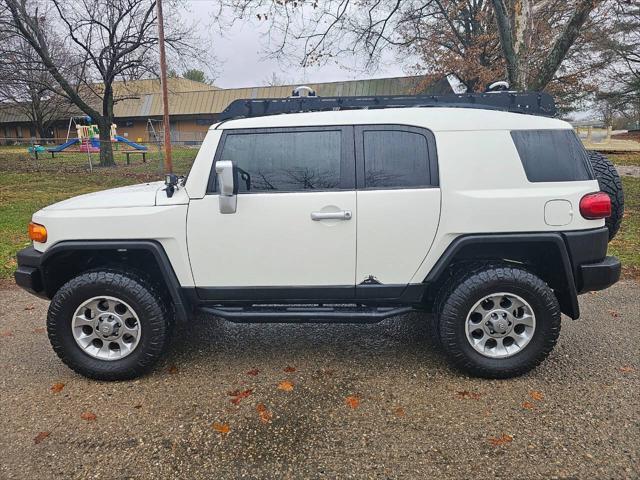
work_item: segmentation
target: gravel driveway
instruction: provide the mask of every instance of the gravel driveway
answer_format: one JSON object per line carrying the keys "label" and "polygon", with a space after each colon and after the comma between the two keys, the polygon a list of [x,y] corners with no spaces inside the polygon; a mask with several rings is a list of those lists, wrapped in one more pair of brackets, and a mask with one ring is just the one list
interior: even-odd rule
{"label": "gravel driveway", "polygon": [[51,351],[44,328],[47,304],[15,288],[0,290],[0,478],[273,478],[550,478],[579,479],[640,478],[640,289],[638,284],[627,280],[604,292],[581,296],[582,320],[564,320],[560,341],[551,357],[532,374],[506,382],[470,379],[450,369],[428,340],[420,316],[412,315],[374,325],[236,325],[203,318],[178,331],[169,357],[151,375],[136,381],[116,383],[91,382],[69,371]]}

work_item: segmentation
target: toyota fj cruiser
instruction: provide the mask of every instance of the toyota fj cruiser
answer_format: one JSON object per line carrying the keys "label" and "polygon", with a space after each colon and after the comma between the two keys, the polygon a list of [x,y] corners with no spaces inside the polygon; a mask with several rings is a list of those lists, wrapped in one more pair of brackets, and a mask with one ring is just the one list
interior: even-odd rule
{"label": "toyota fj cruiser", "polygon": [[234,101],[209,130],[188,176],[78,196],[35,212],[29,228],[33,246],[18,253],[17,284],[51,301],[47,321],[48,335],[55,352],[71,369],[91,378],[109,380],[133,378],[149,370],[167,348],[173,323],[199,312],[241,322],[372,322],[413,311],[425,312],[424,320],[454,365],[473,375],[500,379],[522,374],[537,366],[551,351],[559,337],[561,313],[577,320],[579,293],[607,288],[620,278],[620,262],[605,253],[622,217],[622,189],[616,171],[604,156],[586,152],[569,124],[555,118],[554,102],[547,94],[503,92],[441,96],[365,97],[258,99]]}

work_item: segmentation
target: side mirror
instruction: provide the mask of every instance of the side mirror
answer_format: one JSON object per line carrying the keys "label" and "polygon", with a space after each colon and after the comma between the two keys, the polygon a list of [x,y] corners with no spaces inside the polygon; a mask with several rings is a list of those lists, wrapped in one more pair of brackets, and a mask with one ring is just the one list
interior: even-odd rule
{"label": "side mirror", "polygon": [[223,160],[216,162],[215,169],[217,175],[219,192],[219,209],[221,214],[231,214],[236,212],[237,204],[238,180],[238,170],[235,162]]}
{"label": "side mirror", "polygon": [[166,187],[165,189],[167,197],[170,198],[172,197],[177,187],[179,179],[177,175],[170,173],[171,174],[166,174],[165,179],[165,183]]}

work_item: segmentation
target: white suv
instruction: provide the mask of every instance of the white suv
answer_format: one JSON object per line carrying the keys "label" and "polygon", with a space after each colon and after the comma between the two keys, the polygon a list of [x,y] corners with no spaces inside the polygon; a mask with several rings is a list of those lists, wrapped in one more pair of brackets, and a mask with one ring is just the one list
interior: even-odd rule
{"label": "white suv", "polygon": [[[149,370],[167,347],[173,321],[187,321],[193,313],[206,313],[234,321],[370,322],[413,311],[422,311],[450,360],[469,374],[499,379],[530,371],[548,355],[559,337],[561,312],[576,320],[579,316],[577,293],[606,288],[620,279],[620,261],[606,255],[607,245],[622,216],[622,191],[614,168],[601,156],[589,157],[567,122],[554,119],[547,95],[508,92],[442,97],[301,98],[235,101],[209,131],[187,178],[168,176],[167,181],[114,189],[72,198],[35,212],[30,230],[34,244],[18,254],[17,284],[51,301],[47,322],[49,338],[57,354],[71,369],[91,378],[109,380],[133,378]],[[601,193],[595,172],[607,173],[598,180],[612,191]]]}

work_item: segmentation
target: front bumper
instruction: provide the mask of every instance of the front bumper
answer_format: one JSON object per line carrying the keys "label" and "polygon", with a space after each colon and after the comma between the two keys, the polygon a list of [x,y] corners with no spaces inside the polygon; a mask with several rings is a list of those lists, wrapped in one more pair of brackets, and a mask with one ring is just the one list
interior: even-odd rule
{"label": "front bumper", "polygon": [[20,250],[17,254],[17,260],[18,266],[14,276],[17,285],[33,294],[45,297],[45,291],[41,266],[41,259],[43,254],[31,247]]}

